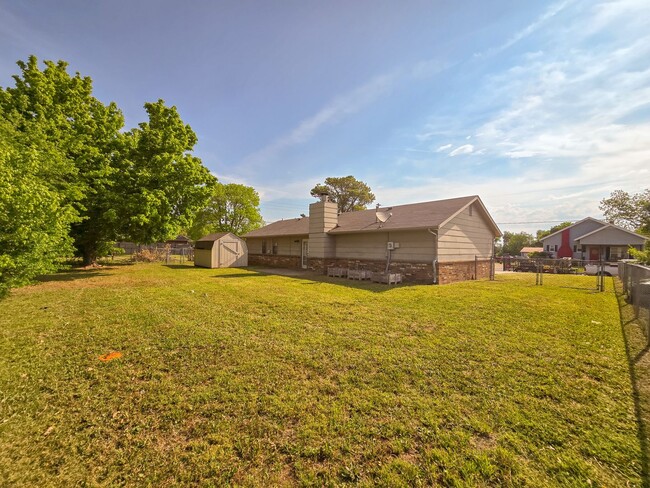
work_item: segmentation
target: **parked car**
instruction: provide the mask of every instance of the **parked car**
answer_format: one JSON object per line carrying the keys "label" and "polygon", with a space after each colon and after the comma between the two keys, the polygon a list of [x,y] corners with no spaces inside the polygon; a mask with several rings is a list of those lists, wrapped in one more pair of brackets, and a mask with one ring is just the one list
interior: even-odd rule
{"label": "parked car", "polygon": [[618,263],[603,263],[603,267],[602,271],[599,271],[599,264],[585,264],[585,273],[588,275],[599,275],[601,274],[607,276],[618,276]]}

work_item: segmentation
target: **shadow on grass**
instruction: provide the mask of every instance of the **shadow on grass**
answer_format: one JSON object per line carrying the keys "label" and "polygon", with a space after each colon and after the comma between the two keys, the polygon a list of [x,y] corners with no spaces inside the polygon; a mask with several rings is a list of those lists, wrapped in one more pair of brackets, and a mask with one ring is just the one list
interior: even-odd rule
{"label": "shadow on grass", "polygon": [[428,283],[416,282],[403,283],[396,285],[391,285],[376,283],[366,280],[350,280],[346,278],[334,277],[329,277],[325,275],[311,271],[300,270],[284,268],[259,268],[253,267],[247,269],[252,273],[244,274],[245,273],[215,276],[215,278],[227,278],[236,277],[245,278],[263,276],[281,276],[301,280],[303,285],[319,285],[325,283],[374,292],[379,293],[387,291],[391,289],[398,288],[426,285]]}
{"label": "shadow on grass", "polygon": [[261,273],[233,273],[235,274],[231,274],[217,275],[212,277],[215,278],[220,279],[241,278],[255,278],[264,277],[265,275]]}
{"label": "shadow on grass", "polygon": [[104,276],[108,276],[110,274],[105,272],[107,268],[94,268],[92,269],[75,269],[63,271],[49,275],[40,276],[36,279],[40,282],[56,282],[73,281],[77,280]]}
{"label": "shadow on grass", "polygon": [[636,419],[637,423],[637,435],[641,450],[641,465],[642,487],[650,488],[650,482],[649,459],[650,455],[647,436],[650,417],[650,399],[642,395],[644,382],[650,380],[650,368],[640,362],[650,349],[650,343],[642,331],[639,323],[635,320],[633,306],[626,302],[620,281],[615,281],[615,291],[619,308],[620,322],[627,356],[630,378],[632,384]]}
{"label": "shadow on grass", "polygon": [[206,268],[195,266],[192,264],[165,264],[162,266],[172,269],[181,269],[186,270],[190,269],[203,270],[208,269],[210,268]]}

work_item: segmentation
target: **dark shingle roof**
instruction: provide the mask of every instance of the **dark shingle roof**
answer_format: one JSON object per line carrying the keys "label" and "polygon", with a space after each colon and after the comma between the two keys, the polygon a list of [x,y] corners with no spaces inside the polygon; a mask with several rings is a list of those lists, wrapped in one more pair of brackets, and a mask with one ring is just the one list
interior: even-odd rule
{"label": "dark shingle roof", "polygon": [[[478,200],[485,213],[487,218],[492,224],[496,234],[500,236],[500,231],[480,202],[480,198],[475,195],[463,197],[434,201],[394,206],[390,210],[386,208],[380,209],[385,213],[391,212],[393,214],[384,224],[377,221],[375,209],[343,213],[338,216],[338,226],[328,232],[331,234],[365,232],[433,228],[437,228],[459,212],[473,201]],[[309,235],[309,217],[302,218],[292,219],[278,221],[250,232],[244,237],[266,237],[300,235]]]}
{"label": "dark shingle roof", "polygon": [[338,226],[331,230],[331,234],[359,232],[366,232],[376,230],[383,231],[428,228],[434,228],[439,226],[478,197],[475,196],[463,197],[443,200],[394,206],[390,210],[382,209],[383,211],[392,213],[391,217],[384,223],[377,222],[375,209],[344,213],[339,216]]}
{"label": "dark shingle roof", "polygon": [[301,218],[297,218],[277,221],[261,228],[252,231],[244,235],[244,237],[269,237],[274,236],[309,235],[309,217],[303,217]]}

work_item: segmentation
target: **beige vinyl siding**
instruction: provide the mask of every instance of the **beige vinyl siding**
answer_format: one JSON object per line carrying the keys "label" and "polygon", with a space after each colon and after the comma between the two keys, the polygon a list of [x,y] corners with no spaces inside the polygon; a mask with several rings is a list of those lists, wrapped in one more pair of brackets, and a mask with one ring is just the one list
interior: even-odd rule
{"label": "beige vinyl siding", "polygon": [[[364,233],[360,234],[341,234],[336,236],[336,257],[346,259],[359,259],[380,260],[386,258],[386,253],[387,233]],[[310,239],[310,253],[312,243]]]}
{"label": "beige vinyl siding", "polygon": [[419,231],[387,232],[352,234],[340,234],[336,236],[336,257],[344,259],[358,259],[383,260],[387,258],[387,245],[389,241],[399,244],[399,248],[394,250],[391,257],[392,261],[419,262],[429,262],[433,260],[434,254],[434,237],[425,230]]}
{"label": "beige vinyl siding", "polygon": [[475,205],[471,216],[469,207],[465,209],[439,230],[438,261],[444,262],[473,260],[477,255],[480,259],[492,256],[494,235],[482,211]]}
{"label": "beige vinyl siding", "polygon": [[286,256],[301,256],[301,241],[308,238],[308,236],[291,236],[277,237],[255,238],[247,238],[246,241],[248,248],[250,254],[262,254],[262,243],[265,239],[267,243],[266,249],[268,254],[272,254],[273,250],[273,244],[277,242],[277,255]]}
{"label": "beige vinyl siding", "polygon": [[194,260],[195,266],[209,268],[211,268],[212,260],[212,249],[195,249],[194,254]]}

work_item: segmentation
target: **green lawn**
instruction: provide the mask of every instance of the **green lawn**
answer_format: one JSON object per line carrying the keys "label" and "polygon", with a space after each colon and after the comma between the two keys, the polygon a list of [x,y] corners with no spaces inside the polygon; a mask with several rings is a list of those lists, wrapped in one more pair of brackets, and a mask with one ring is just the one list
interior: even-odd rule
{"label": "green lawn", "polygon": [[[498,275],[496,280],[437,286],[386,287],[334,279],[318,281],[267,275],[247,270],[207,270],[184,266],[142,264],[60,274],[41,284],[16,290],[0,306],[0,479],[9,486],[90,485],[325,485],[358,484],[368,486],[641,486],[642,459],[629,369],[612,278],[605,293],[593,293],[594,277],[545,275],[544,286],[534,287],[534,274]],[[115,350],[123,357],[103,363],[98,357]]]}

